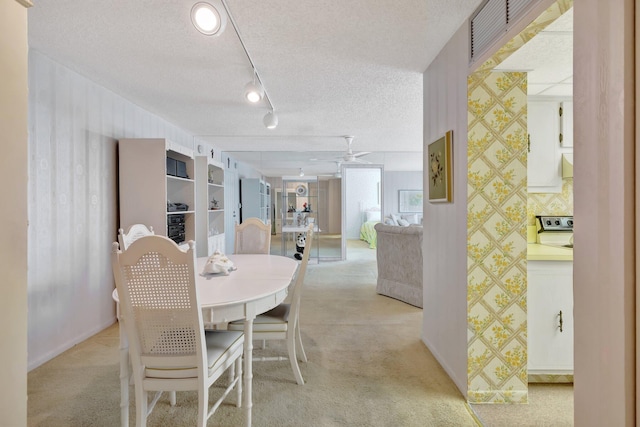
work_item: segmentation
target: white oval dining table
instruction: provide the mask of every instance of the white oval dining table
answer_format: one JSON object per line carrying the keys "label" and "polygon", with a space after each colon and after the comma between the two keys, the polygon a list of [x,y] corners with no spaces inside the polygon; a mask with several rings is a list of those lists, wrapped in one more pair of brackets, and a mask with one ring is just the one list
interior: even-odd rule
{"label": "white oval dining table", "polygon": [[[292,258],[276,255],[254,254],[227,255],[237,269],[228,275],[216,274],[201,275],[208,257],[197,258],[196,285],[199,301],[203,314],[203,322],[211,324],[217,324],[244,319],[244,363],[243,382],[244,386],[243,401],[246,417],[246,426],[251,426],[252,414],[252,351],[253,321],[256,316],[273,308],[282,302],[287,295],[289,286],[298,267],[298,262]],[[121,412],[121,427],[129,427],[129,384],[128,343],[122,317],[118,306],[117,313],[119,324],[120,354]],[[119,302],[117,292],[114,288],[112,296],[115,301]]]}

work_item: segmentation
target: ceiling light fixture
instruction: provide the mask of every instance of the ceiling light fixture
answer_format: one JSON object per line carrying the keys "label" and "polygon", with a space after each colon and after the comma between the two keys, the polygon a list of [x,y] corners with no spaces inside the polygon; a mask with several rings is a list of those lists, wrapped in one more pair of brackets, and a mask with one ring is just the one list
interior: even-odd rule
{"label": "ceiling light fixture", "polygon": [[263,121],[264,124],[267,129],[273,129],[277,127],[278,123],[278,118],[275,114],[274,111],[270,111],[264,116]]}
{"label": "ceiling light fixture", "polygon": [[245,98],[252,103],[257,103],[263,99],[267,101],[270,111],[264,116],[263,121],[264,125],[269,129],[274,129],[278,123],[278,119],[274,112],[275,109],[268,95],[264,84],[259,74],[242,38],[236,23],[231,13],[225,0],[219,0],[224,8],[229,21],[230,21],[239,40],[245,54],[251,66],[253,74],[253,80],[245,86]]}
{"label": "ceiling light fixture", "polygon": [[191,10],[191,19],[194,26],[197,30],[203,34],[211,36],[216,36],[220,34],[224,31],[226,24],[226,16],[220,14],[216,8],[210,4],[205,2],[199,2],[194,5]]}
{"label": "ceiling light fixture", "polygon": [[300,168],[299,172],[299,176],[302,177],[304,176],[304,172],[302,168]]}
{"label": "ceiling light fixture", "polygon": [[245,87],[245,97],[249,102],[253,103],[257,103],[262,99],[264,95],[264,91],[261,86],[256,84],[255,79],[255,74],[254,77],[254,81],[248,83]]}

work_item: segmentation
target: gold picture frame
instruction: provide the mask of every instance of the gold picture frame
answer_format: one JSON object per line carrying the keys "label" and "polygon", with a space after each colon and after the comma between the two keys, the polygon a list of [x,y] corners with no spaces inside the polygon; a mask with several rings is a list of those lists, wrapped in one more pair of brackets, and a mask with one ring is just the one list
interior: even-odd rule
{"label": "gold picture frame", "polygon": [[453,131],[450,130],[442,137],[429,144],[426,151],[427,158],[425,162],[428,168],[428,192],[429,202],[433,203],[452,202],[452,143]]}

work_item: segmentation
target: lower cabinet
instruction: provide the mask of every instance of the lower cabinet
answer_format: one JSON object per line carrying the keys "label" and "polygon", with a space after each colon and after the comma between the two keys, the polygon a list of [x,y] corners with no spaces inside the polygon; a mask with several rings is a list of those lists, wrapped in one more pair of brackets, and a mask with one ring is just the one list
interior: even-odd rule
{"label": "lower cabinet", "polygon": [[569,261],[528,261],[527,311],[528,335],[528,369],[529,375],[545,374],[550,375],[562,375],[573,374],[573,263]]}

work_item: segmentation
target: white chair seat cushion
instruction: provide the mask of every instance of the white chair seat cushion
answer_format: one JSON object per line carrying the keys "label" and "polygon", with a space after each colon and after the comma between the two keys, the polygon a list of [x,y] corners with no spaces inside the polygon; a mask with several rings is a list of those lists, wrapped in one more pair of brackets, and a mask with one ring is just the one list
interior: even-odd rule
{"label": "white chair seat cushion", "polygon": [[[242,347],[243,343],[243,333],[238,331],[207,330],[205,333],[205,338],[207,349],[208,368],[210,372],[215,369],[219,363],[230,357],[238,347]],[[172,367],[171,369],[151,368],[146,368],[146,376],[149,378],[194,378],[198,376],[196,367],[186,367],[179,369]]]}
{"label": "white chair seat cushion", "polygon": [[[253,332],[287,332],[287,323],[290,311],[290,304],[281,304],[273,309],[261,315],[257,316],[253,322]],[[237,330],[235,331],[243,330],[244,326],[244,321],[240,320],[240,321],[229,322],[228,329],[231,330]]]}

